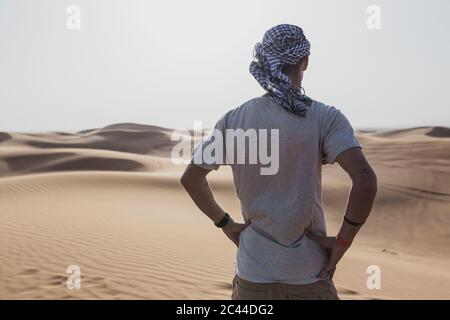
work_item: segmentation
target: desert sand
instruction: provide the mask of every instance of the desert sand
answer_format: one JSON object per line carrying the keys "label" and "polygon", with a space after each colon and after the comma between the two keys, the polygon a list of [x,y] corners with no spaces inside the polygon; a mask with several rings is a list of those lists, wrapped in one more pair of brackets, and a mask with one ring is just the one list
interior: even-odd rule
{"label": "desert sand", "polygon": [[[179,184],[179,177],[185,166],[171,163],[170,152],[173,144],[170,140],[171,129],[135,124],[118,124],[103,128],[73,133],[52,132],[35,134],[0,133],[0,299],[228,299],[231,293],[231,281],[234,269],[235,247],[194,205]],[[334,281],[342,299],[450,299],[450,128],[425,127],[404,130],[357,133],[358,137],[378,175],[379,191],[373,212],[351,249],[338,266]],[[324,167],[324,200],[329,234],[335,234],[341,221],[350,181],[337,165]],[[211,185],[220,204],[237,220],[242,220],[229,169],[225,167],[211,174]],[[68,265],[78,265],[81,270],[81,289],[66,289],[67,270]],[[367,267],[378,265],[381,271],[381,289],[367,289]]]}

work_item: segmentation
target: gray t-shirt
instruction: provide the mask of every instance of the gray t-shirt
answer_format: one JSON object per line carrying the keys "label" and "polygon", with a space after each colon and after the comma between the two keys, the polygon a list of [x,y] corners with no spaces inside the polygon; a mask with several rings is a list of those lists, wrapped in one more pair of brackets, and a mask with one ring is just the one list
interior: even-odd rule
{"label": "gray t-shirt", "polygon": [[[332,163],[340,153],[350,148],[361,147],[348,120],[339,110],[316,101],[309,107],[306,117],[297,116],[285,110],[269,96],[263,96],[251,100],[225,114],[215,126],[216,131],[224,133],[225,141],[227,129],[266,129],[269,143],[271,129],[278,129],[278,140],[279,166],[275,175],[260,174],[263,164],[240,164],[230,161],[237,195],[240,200],[244,221],[250,220],[252,224],[241,233],[236,260],[236,274],[246,280],[259,283],[279,282],[293,284],[307,284],[322,280],[316,277],[327,261],[327,252],[304,235],[304,229],[308,227],[320,234],[326,235],[325,219],[322,205],[321,172],[321,164]],[[217,170],[222,162],[205,161],[200,164],[197,159],[196,164],[206,169]],[[216,139],[209,135],[194,151],[194,156]],[[228,161],[230,150],[224,140],[223,152]],[[235,148],[232,154],[243,152]],[[275,147],[269,147],[269,151],[276,151]],[[250,152],[247,145],[245,151]]]}

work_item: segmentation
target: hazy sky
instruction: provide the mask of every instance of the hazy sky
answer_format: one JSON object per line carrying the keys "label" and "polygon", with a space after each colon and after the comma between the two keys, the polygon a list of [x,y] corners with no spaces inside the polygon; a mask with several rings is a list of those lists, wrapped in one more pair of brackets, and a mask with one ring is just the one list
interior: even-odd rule
{"label": "hazy sky", "polygon": [[[248,71],[254,44],[261,40],[266,29],[278,23],[297,24],[303,28],[312,45],[309,70],[305,75],[303,86],[310,97],[340,108],[356,127],[401,127],[423,125],[450,125],[450,0],[310,0],[306,1],[192,0],[169,1],[121,0],[0,0],[0,131],[80,130],[120,122],[133,122],[160,125],[175,128],[192,128],[194,120],[203,120],[206,126],[212,126],[221,114],[264,92]],[[368,6],[375,4],[381,9],[381,30],[371,30],[366,26]],[[81,29],[73,30],[66,27],[68,5],[77,5],[81,10]]]}

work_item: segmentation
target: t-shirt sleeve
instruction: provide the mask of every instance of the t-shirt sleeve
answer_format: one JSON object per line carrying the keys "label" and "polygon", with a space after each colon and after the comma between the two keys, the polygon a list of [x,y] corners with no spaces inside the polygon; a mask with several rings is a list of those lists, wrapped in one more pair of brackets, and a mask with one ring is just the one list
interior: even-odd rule
{"label": "t-shirt sleeve", "polygon": [[353,128],[347,118],[337,109],[330,106],[325,115],[323,124],[322,141],[323,163],[328,163],[333,164],[338,156],[340,154],[346,150],[357,147],[358,148],[362,148],[357,138],[355,137]]}
{"label": "t-shirt sleeve", "polygon": [[194,148],[192,155],[191,164],[194,164],[204,169],[209,170],[217,170],[220,166],[225,164],[226,155],[225,154],[225,145],[226,115],[224,115],[215,125],[213,129],[201,140]]}

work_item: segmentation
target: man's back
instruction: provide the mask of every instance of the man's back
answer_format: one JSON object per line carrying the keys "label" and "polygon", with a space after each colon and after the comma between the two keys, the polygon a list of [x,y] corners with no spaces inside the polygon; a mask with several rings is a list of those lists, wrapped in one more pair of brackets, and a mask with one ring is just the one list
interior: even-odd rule
{"label": "man's back", "polygon": [[[243,218],[251,222],[251,226],[242,232],[237,259],[237,275],[254,282],[281,282],[297,284],[304,284],[318,281],[315,277],[326,262],[326,252],[315,243],[303,236],[304,229],[308,227],[322,234],[326,234],[321,193],[321,169],[322,161],[333,162],[336,156],[345,149],[360,146],[347,119],[336,109],[314,101],[307,111],[306,117],[300,117],[283,109],[268,95],[251,100],[232,110],[219,120],[215,128],[223,133],[227,162],[231,165],[237,194],[241,202]],[[259,151],[262,145],[268,145],[271,160],[279,162],[275,165],[277,170],[262,175],[260,170],[266,166],[260,163],[254,164],[249,163],[254,141],[247,140],[245,144],[245,163],[239,164],[233,156],[239,153],[231,146],[229,132],[254,130],[258,136],[257,146]],[[278,132],[277,140],[271,139],[271,133],[274,129]],[[209,169],[218,169],[217,165],[206,165],[199,165]],[[203,143],[203,151],[211,141],[207,139]]]}

